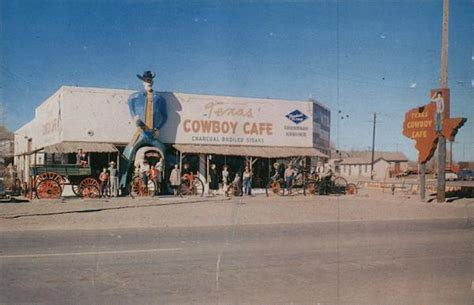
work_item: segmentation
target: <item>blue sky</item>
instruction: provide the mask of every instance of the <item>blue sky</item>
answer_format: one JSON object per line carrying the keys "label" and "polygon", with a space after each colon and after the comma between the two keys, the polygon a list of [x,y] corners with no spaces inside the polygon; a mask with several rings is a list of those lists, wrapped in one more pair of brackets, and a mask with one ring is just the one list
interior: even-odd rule
{"label": "blue sky", "polygon": [[[62,85],[139,89],[141,85],[134,75],[150,69],[158,72],[157,90],[240,96],[263,97],[304,100],[311,96],[329,107],[332,112],[331,140],[343,149],[367,149],[371,144],[373,112],[377,112],[379,122],[376,135],[376,150],[401,150],[412,159],[416,158],[414,143],[403,137],[401,131],[404,113],[409,109],[429,102],[429,89],[439,87],[442,5],[442,0],[382,1],[176,1],[66,1],[0,0],[0,100],[5,108],[6,127],[15,130],[33,118],[35,108]],[[474,5],[471,0],[457,0],[450,3],[449,86],[451,90],[451,116],[464,116],[469,120],[459,133],[453,146],[455,160],[474,160],[473,40]],[[339,119],[338,110],[350,118]]]}

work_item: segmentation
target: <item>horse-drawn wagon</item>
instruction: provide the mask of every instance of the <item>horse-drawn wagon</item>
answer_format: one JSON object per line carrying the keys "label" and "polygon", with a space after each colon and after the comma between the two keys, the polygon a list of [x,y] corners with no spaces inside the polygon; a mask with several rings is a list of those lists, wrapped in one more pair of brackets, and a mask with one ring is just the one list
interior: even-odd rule
{"label": "horse-drawn wagon", "polygon": [[97,178],[93,176],[92,170],[90,166],[84,166],[69,164],[55,164],[51,165],[38,165],[31,167],[29,188],[28,191],[30,198],[34,197],[41,199],[58,199],[62,196],[65,186],[70,185],[74,194],[79,197],[92,198],[97,198],[101,196],[100,184]]}

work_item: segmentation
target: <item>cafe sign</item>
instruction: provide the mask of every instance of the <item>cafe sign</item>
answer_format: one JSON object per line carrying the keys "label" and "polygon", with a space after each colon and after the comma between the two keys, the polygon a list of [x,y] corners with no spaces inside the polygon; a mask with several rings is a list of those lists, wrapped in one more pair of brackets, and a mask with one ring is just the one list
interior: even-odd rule
{"label": "cafe sign", "polygon": [[167,97],[169,112],[173,113],[175,109],[176,120],[170,117],[164,129],[163,136],[175,135],[174,139],[163,139],[164,142],[183,144],[232,145],[273,146],[312,147],[313,127],[312,102],[290,101],[264,99],[244,98],[221,96],[207,96],[175,93],[173,98]]}
{"label": "cafe sign", "polygon": [[[415,147],[418,151],[418,163],[423,164],[430,160],[436,149],[438,141],[439,135],[435,130],[435,118],[437,106],[435,102],[430,102],[429,104],[409,110],[405,115],[405,119],[403,125],[403,135],[415,141]],[[453,141],[456,134],[460,127],[466,122],[467,118],[449,118],[449,95],[449,91],[445,90],[443,91],[446,101],[446,105],[442,118],[442,128],[441,132],[449,141]],[[442,89],[433,89],[432,94],[437,91]]]}

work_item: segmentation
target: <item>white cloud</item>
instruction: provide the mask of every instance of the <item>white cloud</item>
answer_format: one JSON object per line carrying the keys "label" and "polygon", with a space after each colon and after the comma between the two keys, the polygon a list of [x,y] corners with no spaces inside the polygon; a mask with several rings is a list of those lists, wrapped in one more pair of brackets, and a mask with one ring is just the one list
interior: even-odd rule
{"label": "white cloud", "polygon": [[417,87],[417,83],[416,82],[412,82],[410,85],[410,88],[416,88]]}

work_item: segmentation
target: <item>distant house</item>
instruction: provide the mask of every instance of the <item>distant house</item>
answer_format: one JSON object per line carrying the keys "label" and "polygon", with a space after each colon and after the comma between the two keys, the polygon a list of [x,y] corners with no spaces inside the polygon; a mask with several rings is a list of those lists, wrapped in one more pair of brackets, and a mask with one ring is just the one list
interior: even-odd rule
{"label": "distant house", "polygon": [[[374,177],[377,179],[387,178],[395,175],[407,169],[408,167],[408,159],[402,152],[385,152],[377,151],[374,155]],[[371,151],[357,151],[355,152],[347,152],[348,157],[342,157],[339,166],[340,174],[345,177],[350,178],[370,178],[371,174]]]}
{"label": "distant house", "polygon": [[474,169],[474,162],[470,161],[472,162],[466,161],[461,161],[459,162],[458,162],[460,170],[461,169]]}

